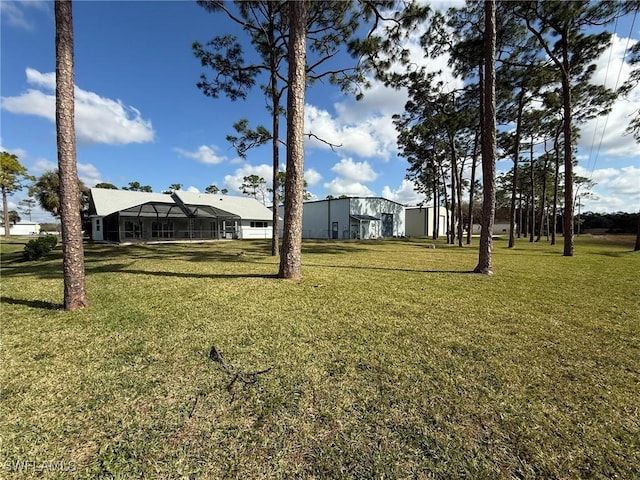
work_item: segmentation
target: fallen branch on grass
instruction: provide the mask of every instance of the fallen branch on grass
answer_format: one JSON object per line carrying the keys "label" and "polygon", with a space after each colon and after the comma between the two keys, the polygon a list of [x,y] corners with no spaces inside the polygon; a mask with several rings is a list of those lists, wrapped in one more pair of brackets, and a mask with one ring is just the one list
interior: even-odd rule
{"label": "fallen branch on grass", "polygon": [[208,357],[213,361],[219,363],[226,373],[233,377],[227,387],[227,391],[231,392],[231,389],[236,382],[240,380],[244,385],[256,383],[259,375],[269,372],[273,367],[257,371],[252,372],[234,371],[230,369],[219,350],[214,346],[212,346]]}
{"label": "fallen branch on grass", "polygon": [[[232,391],[233,385],[238,381],[239,381],[246,385],[256,383],[259,375],[269,372],[273,368],[271,367],[257,371],[252,372],[234,371],[228,366],[224,358],[218,349],[214,346],[212,346],[209,355],[209,359],[219,364],[226,373],[233,377],[230,383],[227,385],[226,389],[232,396],[232,401],[235,395]],[[200,398],[206,396],[206,393],[200,392],[195,398],[190,412],[188,418],[191,419],[194,415],[199,402]]]}

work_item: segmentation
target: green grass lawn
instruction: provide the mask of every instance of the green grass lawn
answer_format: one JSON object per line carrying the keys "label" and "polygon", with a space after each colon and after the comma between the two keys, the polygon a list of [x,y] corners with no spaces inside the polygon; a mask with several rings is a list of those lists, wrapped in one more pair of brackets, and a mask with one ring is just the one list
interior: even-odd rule
{"label": "green grass lawn", "polygon": [[[509,479],[568,478],[640,478],[640,254],[631,252],[632,237],[578,237],[575,258],[562,257],[562,245],[530,244],[524,238],[510,251],[505,240],[495,240],[493,277],[470,274],[477,261],[477,247],[427,247],[432,241],[304,242],[302,282],[276,280],[277,264],[266,241],[236,241],[205,244],[118,246],[86,245],[86,267],[90,308],[73,314],[62,311],[61,255],[59,246],[42,261],[18,262],[23,243],[11,240],[2,243],[2,358],[0,418],[1,478],[204,478],[396,479],[437,478]],[[214,344],[224,358],[229,371],[208,357]]]}

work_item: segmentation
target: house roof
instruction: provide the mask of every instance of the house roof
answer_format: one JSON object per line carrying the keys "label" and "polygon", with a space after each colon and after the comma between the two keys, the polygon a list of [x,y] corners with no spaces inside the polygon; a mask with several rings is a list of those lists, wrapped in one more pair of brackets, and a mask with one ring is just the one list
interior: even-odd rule
{"label": "house roof", "polygon": [[244,219],[257,220],[272,220],[273,212],[254,198],[225,195],[218,195],[206,194],[184,191],[179,190],[173,193],[187,206],[205,206],[226,212]]}
{"label": "house roof", "polygon": [[91,188],[90,192],[95,210],[94,214],[98,216],[106,216],[116,212],[152,202],[157,203],[162,203],[171,205],[176,204],[169,194],[143,192],[96,188]]}
{"label": "house roof", "polygon": [[191,213],[209,217],[218,216],[228,216],[251,220],[272,220],[272,211],[253,198],[223,195],[217,195],[203,194],[185,191],[176,191],[172,194],[168,194],[141,192],[109,189],[91,188],[91,196],[93,209],[92,214],[99,216],[106,216],[116,212],[128,211],[132,213],[137,211],[150,213],[158,210],[171,212],[179,210],[181,205],[188,209]]}

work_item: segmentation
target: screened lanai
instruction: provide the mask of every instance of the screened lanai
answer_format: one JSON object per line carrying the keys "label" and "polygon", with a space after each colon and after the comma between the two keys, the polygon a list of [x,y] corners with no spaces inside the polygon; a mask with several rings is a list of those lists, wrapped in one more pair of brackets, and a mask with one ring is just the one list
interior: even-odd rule
{"label": "screened lanai", "polygon": [[94,188],[90,190],[89,217],[91,221],[91,238],[96,241],[123,242],[139,242],[208,240],[242,238],[270,238],[272,233],[271,220],[273,212],[253,198],[204,194],[186,191],[176,191],[170,194]]}
{"label": "screened lanai", "polygon": [[216,208],[208,206],[179,205],[175,203],[149,202],[127,208],[109,215],[103,219],[105,240],[119,242],[143,241],[196,240],[235,238],[239,217]]}

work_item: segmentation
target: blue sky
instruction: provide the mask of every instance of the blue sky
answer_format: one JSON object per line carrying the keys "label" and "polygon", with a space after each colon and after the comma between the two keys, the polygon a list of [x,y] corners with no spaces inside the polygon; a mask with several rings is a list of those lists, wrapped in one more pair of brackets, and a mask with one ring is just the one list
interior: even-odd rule
{"label": "blue sky", "polygon": [[[121,187],[133,181],[151,185],[155,191],[162,191],[175,182],[183,184],[183,188],[202,191],[212,183],[236,195],[243,176],[255,173],[271,180],[271,160],[269,147],[250,151],[245,161],[238,157],[225,139],[235,121],[247,117],[253,125],[270,125],[262,94],[257,87],[247,100],[232,102],[223,97],[214,100],[206,96],[195,86],[203,70],[190,48],[193,41],[204,43],[214,36],[234,32],[236,28],[222,15],[210,14],[193,2],[144,1],[114,2],[74,1],[77,153],[79,175],[88,186],[105,181]],[[384,196],[402,203],[415,204],[421,200],[405,177],[406,161],[398,156],[391,116],[402,111],[407,95],[375,83],[360,103],[327,84],[316,84],[307,91],[305,130],[342,146],[334,151],[311,138],[306,145],[305,170],[310,192],[318,198],[333,194]],[[12,2],[1,0],[1,113],[0,148],[17,154],[21,162],[36,176],[57,166],[54,116],[55,60],[53,2]],[[637,211],[640,207],[640,146],[623,133],[633,111],[640,108],[640,87],[627,98],[618,102],[609,116],[583,126],[579,147],[577,173],[595,180],[594,199],[584,201],[583,211]],[[619,22],[613,48],[597,60],[599,67],[595,79],[610,86],[623,81],[631,69],[621,60],[626,45],[640,39],[640,20],[629,17]],[[446,57],[430,63],[434,70],[444,69],[442,76],[452,87],[460,83],[447,72]],[[11,207],[27,195],[25,190],[11,197]],[[417,63],[425,63],[416,44],[412,45]],[[51,220],[41,212],[34,212],[33,219],[39,221]],[[508,170],[510,162],[499,162],[498,171]]]}

